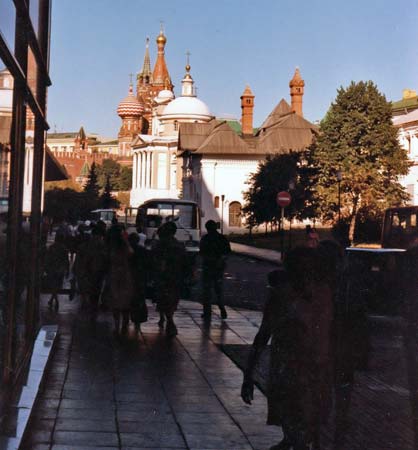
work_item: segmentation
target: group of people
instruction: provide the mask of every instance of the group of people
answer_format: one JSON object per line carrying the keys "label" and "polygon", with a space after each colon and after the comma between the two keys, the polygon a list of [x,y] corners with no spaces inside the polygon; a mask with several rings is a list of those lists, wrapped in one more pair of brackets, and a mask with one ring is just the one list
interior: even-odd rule
{"label": "group of people", "polygon": [[[72,292],[77,290],[92,322],[96,320],[100,302],[113,312],[115,330],[115,334],[126,334],[130,320],[134,323],[136,330],[140,331],[140,324],[146,321],[148,316],[146,297],[151,296],[160,315],[159,326],[164,327],[168,337],[175,336],[177,332],[174,316],[184,285],[185,279],[190,277],[191,265],[184,245],[175,238],[177,228],[175,222],[169,221],[160,226],[157,232],[159,238],[152,241],[150,248],[145,248],[143,234],[134,232],[128,235],[123,226],[115,219],[108,230],[104,222],[90,223],[83,223],[77,229],[66,224],[59,225],[55,235],[55,242],[47,248],[44,261],[44,289],[51,293],[49,307],[58,309],[58,295],[61,290],[66,277],[71,277]],[[226,238],[217,232],[217,224],[213,221],[207,221],[206,226],[208,232],[202,239],[200,245],[200,253],[202,261],[202,283],[203,317],[209,321],[211,317],[211,293],[213,289],[222,319],[228,318],[223,302],[222,282],[226,256],[230,251],[230,245]]]}

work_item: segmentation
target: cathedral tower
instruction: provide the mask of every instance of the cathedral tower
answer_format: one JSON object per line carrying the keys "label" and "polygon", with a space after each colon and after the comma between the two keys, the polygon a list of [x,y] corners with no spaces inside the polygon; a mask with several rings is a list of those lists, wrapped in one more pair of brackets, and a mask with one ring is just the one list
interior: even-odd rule
{"label": "cathedral tower", "polygon": [[304,89],[305,83],[300,74],[299,68],[297,66],[293,77],[289,83],[291,99],[291,105],[292,111],[296,112],[299,115],[303,117],[303,109],[302,111]]}
{"label": "cathedral tower", "polygon": [[150,125],[152,114],[152,90],[153,76],[151,66],[149,51],[149,39],[147,36],[146,43],[145,54],[143,64],[141,71],[137,75],[137,97],[138,101],[144,105],[144,109],[141,133],[145,134],[150,131]]}
{"label": "cathedral tower", "polygon": [[253,135],[253,119],[254,99],[255,97],[252,92],[249,86],[247,85],[243,93],[240,98],[241,99],[242,117],[241,115],[242,136],[248,136]]}
{"label": "cathedral tower", "polygon": [[167,67],[165,59],[165,47],[167,40],[164,34],[162,28],[156,40],[158,49],[157,57],[152,77],[152,91],[153,97],[156,97],[161,90],[167,89],[172,91],[174,86],[173,86]]}
{"label": "cathedral tower", "polygon": [[144,107],[142,103],[139,102],[133,92],[132,80],[129,87],[128,96],[119,103],[117,110],[118,115],[122,118],[122,125],[118,134],[119,146],[119,156],[130,156],[131,152],[131,142],[136,135],[141,132],[142,125],[142,121],[141,117],[144,111]]}

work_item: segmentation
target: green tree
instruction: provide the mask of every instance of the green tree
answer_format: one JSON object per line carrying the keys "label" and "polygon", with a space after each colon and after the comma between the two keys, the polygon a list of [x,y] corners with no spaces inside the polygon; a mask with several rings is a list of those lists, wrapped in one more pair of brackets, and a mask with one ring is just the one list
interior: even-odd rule
{"label": "green tree", "polygon": [[97,166],[97,174],[98,184],[101,189],[104,189],[108,178],[110,179],[110,182],[113,188],[118,189],[117,185],[119,177],[121,167],[119,163],[114,160],[109,158],[110,159],[104,159],[101,165]]}
{"label": "green tree", "polygon": [[132,186],[132,172],[133,172],[131,167],[123,166],[121,166],[121,167],[118,180],[118,190],[123,191],[127,191],[131,190]]}
{"label": "green tree", "polygon": [[[346,88],[341,87],[335,99],[320,126],[320,134],[312,149],[314,162],[317,169],[316,194],[322,217],[335,222],[338,215],[338,187],[340,183],[341,212],[343,219],[349,223],[349,241],[353,241],[359,211],[369,211],[374,214],[390,206],[402,204],[409,197],[399,182],[399,176],[407,174],[409,166],[406,153],[400,148],[397,138],[397,131],[391,120],[392,116],[390,104],[372,81],[353,83]],[[339,170],[343,176],[338,184],[337,175]]]}
{"label": "green tree", "polygon": [[100,206],[105,209],[112,208],[117,208],[119,205],[119,201],[113,197],[111,193],[112,189],[112,187],[110,181],[110,176],[108,176],[106,182],[105,187],[100,197],[99,202],[99,206]]}
{"label": "green tree", "polygon": [[276,222],[280,220],[280,210],[276,202],[276,197],[279,191],[288,191],[291,186],[292,203],[290,207],[285,208],[285,217],[290,218],[296,218],[301,219],[314,216],[315,212],[315,206],[313,201],[311,184],[312,176],[312,169],[309,164],[308,151],[295,153],[281,154],[267,157],[265,161],[260,162],[257,171],[251,175],[248,183],[250,187],[244,194],[246,204],[243,211],[250,226],[259,225],[263,223]]}
{"label": "green tree", "polygon": [[99,188],[97,178],[97,171],[95,163],[93,162],[90,168],[88,176],[87,181],[84,187],[84,192],[89,195],[92,199],[98,199],[99,195]]}

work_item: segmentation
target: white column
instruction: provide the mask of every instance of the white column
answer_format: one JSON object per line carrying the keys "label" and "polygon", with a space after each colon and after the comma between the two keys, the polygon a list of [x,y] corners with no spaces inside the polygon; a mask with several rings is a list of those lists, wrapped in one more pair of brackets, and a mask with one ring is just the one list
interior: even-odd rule
{"label": "white column", "polygon": [[145,151],[145,185],[143,185],[147,188],[149,184],[149,152],[147,151]]}
{"label": "white column", "polygon": [[135,153],[133,153],[133,172],[132,185],[132,189],[136,189],[137,185],[137,154]]}
{"label": "white column", "polygon": [[143,150],[141,153],[141,186],[142,188],[145,187],[145,153]]}

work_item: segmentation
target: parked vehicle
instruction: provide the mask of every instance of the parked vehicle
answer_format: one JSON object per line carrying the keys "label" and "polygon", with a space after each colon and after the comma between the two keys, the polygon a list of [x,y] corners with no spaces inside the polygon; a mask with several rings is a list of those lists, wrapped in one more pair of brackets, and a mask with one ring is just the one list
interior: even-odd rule
{"label": "parked vehicle", "polygon": [[138,228],[140,227],[147,238],[146,245],[150,246],[153,240],[158,238],[157,233],[158,228],[164,223],[172,220],[177,225],[176,239],[184,243],[187,251],[193,253],[199,251],[200,231],[200,215],[198,206],[195,202],[177,199],[152,199],[145,202],[137,208],[126,208],[125,213],[125,225],[128,230],[134,226]]}
{"label": "parked vehicle", "polygon": [[346,249],[349,268],[357,268],[351,271],[354,275],[349,281],[352,285],[356,284],[369,313],[381,315],[397,315],[401,313],[402,299],[402,259],[407,249],[414,245],[418,244],[418,206],[390,208],[385,211],[381,237],[381,248],[372,248],[350,247]]}
{"label": "parked vehicle", "polygon": [[108,228],[111,224],[113,218],[117,217],[116,212],[115,210],[111,209],[97,209],[92,211],[91,211],[89,215],[89,219],[94,222],[101,220],[107,224]]}

